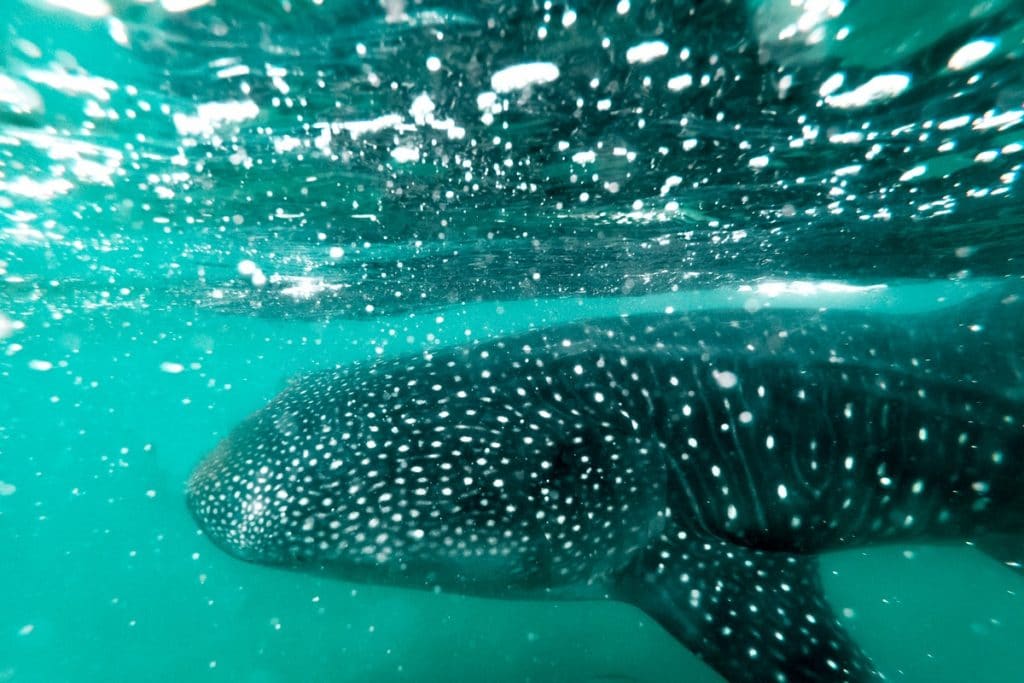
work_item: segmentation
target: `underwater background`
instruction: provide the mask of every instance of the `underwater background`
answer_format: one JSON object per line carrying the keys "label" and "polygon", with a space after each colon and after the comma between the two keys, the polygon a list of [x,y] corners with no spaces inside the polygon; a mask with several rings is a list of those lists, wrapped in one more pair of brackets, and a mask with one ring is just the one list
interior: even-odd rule
{"label": "underwater background", "polygon": [[[187,473],[231,428],[305,371],[510,334],[533,327],[617,313],[777,307],[867,311],[896,318],[922,311],[959,310],[990,356],[977,358],[1003,393],[1021,399],[1024,388],[1024,232],[1020,182],[1024,150],[1024,4],[1010,0],[793,0],[608,2],[219,0],[0,0],[0,681],[165,681],[714,681],[719,677],[635,607],[612,602],[511,602],[352,584],[241,563],[199,537],[182,499]],[[889,679],[900,681],[1000,681],[1024,679],[1024,579],[967,546],[893,545],[830,554],[821,561],[827,596],[849,631]]]}

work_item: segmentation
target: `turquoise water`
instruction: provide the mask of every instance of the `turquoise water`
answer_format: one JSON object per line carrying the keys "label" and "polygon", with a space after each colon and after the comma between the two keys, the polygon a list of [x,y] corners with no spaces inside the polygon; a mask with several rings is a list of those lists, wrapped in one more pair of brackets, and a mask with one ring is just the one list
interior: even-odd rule
{"label": "turquoise water", "polygon": [[[1024,156],[1024,10],[1019,3],[698,3],[337,3],[153,3],[4,1],[0,5],[0,460],[0,681],[645,681],[718,680],[714,673],[635,607],[614,603],[511,602],[352,584],[238,562],[198,537],[182,497],[193,466],[235,425],[304,371],[499,336],[537,326],[624,312],[777,307],[867,310],[890,318],[978,301],[965,325],[981,321],[999,359],[979,358],[979,365],[1023,367],[1018,320],[1004,318],[1024,286],[1019,174]],[[828,599],[852,634],[889,679],[910,681],[1017,680],[1024,665],[1024,581],[973,548],[894,546],[851,550],[822,558]]]}
{"label": "turquoise water", "polygon": [[[229,428],[281,389],[290,375],[324,364],[376,355],[369,341],[387,330],[392,321],[353,324],[267,321],[253,318],[168,314],[122,310],[44,321],[16,337],[24,348],[5,365],[4,480],[17,490],[2,499],[5,557],[2,586],[3,676],[16,681],[183,680],[280,681],[307,680],[474,680],[482,676],[501,681],[717,680],[713,673],[632,606],[612,603],[529,603],[474,599],[344,583],[239,563],[197,537],[182,500],[182,484],[192,466]],[[822,565],[829,597],[859,641],[886,673],[900,680],[1002,680],[1020,667],[1019,638],[1024,631],[1020,578],[972,549],[895,546],[846,552],[826,557]],[[443,312],[447,326],[430,321],[408,326],[413,335],[438,330],[453,342],[463,326],[492,326],[487,335],[522,327],[540,310],[573,317],[581,308],[568,301],[560,306],[506,305],[503,316],[486,307]],[[49,359],[56,366],[46,373],[31,369],[25,359]],[[924,290],[916,290],[906,308],[923,308]],[[167,361],[188,367],[176,375],[160,370]]]}

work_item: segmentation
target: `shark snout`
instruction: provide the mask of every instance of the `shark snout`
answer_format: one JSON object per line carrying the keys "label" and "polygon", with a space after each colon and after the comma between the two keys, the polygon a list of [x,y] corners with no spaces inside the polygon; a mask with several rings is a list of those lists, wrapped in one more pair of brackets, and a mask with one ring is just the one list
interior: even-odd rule
{"label": "shark snout", "polygon": [[220,548],[243,560],[274,561],[274,552],[267,552],[274,547],[277,533],[273,520],[279,509],[268,484],[260,484],[257,476],[245,476],[244,462],[235,451],[230,439],[225,439],[193,471],[186,485],[186,503],[201,532]]}

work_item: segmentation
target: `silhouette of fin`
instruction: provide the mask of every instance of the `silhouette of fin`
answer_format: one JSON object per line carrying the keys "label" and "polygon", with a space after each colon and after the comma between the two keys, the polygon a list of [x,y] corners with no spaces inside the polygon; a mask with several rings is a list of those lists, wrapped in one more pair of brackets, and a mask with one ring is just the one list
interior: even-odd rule
{"label": "silhouette of fin", "polygon": [[990,533],[975,539],[971,542],[983,552],[997,561],[1024,576],[1024,537],[1018,534],[1002,533]]}
{"label": "silhouette of fin", "polygon": [[816,560],[812,557],[756,550],[711,537],[698,539],[679,531],[677,539],[664,534],[641,553],[619,576],[614,596],[641,608],[686,646],[733,683],[746,682],[877,681],[883,678],[842,628],[824,598]]}

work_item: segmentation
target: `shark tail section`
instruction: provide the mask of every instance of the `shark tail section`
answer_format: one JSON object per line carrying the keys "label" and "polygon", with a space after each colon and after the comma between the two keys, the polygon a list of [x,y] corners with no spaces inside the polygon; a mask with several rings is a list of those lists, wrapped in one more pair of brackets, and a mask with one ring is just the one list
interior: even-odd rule
{"label": "shark tail section", "polygon": [[978,530],[965,534],[966,542],[1024,578],[1024,418],[1019,414],[1010,428],[1013,433],[1005,441],[1005,449],[996,451],[999,461],[1009,463],[1005,471],[989,474],[985,480],[998,495],[999,500]]}

